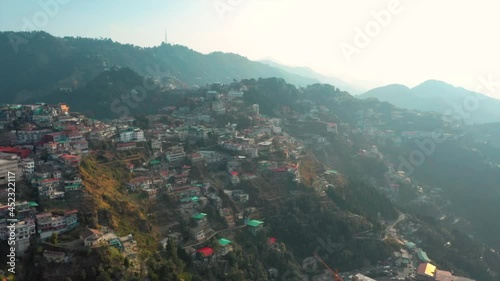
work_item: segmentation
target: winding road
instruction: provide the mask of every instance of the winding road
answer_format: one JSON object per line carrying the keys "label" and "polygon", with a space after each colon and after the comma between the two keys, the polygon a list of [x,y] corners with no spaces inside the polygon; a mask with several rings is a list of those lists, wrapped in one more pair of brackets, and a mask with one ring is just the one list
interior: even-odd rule
{"label": "winding road", "polygon": [[[390,234],[391,230],[400,222],[404,220],[405,220],[406,217],[405,214],[398,210],[396,210],[399,214],[398,219],[394,222],[388,226],[387,227],[384,232],[384,236],[383,240],[386,240]],[[393,239],[398,239],[397,235],[396,237],[392,236]]]}

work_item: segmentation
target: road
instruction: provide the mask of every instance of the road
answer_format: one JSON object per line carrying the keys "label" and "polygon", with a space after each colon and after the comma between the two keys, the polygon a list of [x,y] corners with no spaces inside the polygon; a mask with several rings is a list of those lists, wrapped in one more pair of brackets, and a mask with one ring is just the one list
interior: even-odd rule
{"label": "road", "polygon": [[384,235],[384,240],[386,240],[390,234],[392,238],[397,239],[398,239],[397,235],[396,234],[390,232],[393,232],[395,227],[398,223],[402,221],[406,218],[405,214],[398,210],[397,211],[399,214],[398,219],[387,227],[385,230]]}

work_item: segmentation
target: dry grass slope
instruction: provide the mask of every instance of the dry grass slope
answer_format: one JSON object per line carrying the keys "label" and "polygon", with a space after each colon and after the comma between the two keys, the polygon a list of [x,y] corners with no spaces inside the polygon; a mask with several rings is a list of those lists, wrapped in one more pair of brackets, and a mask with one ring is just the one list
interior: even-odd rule
{"label": "dry grass slope", "polygon": [[124,179],[129,178],[123,174],[128,172],[117,165],[109,166],[99,163],[94,157],[87,157],[83,159],[80,169],[90,206],[87,206],[88,210],[97,215],[97,222],[98,226],[107,225],[116,231],[118,235],[124,235],[133,234],[138,243],[139,247],[148,250],[154,250],[155,245],[154,242],[157,237],[158,232],[148,221],[145,214],[148,212],[149,205],[147,201],[141,201],[127,194],[121,187],[125,183]]}

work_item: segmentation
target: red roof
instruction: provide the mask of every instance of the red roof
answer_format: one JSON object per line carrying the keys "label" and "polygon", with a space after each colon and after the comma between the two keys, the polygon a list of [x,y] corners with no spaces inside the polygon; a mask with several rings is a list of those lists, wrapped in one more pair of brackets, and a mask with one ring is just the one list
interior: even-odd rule
{"label": "red roof", "polygon": [[277,239],[273,237],[270,237],[268,240],[268,244],[270,245],[275,243]]}
{"label": "red roof", "polygon": [[66,160],[74,159],[72,160],[80,159],[80,156],[68,154],[65,154],[61,155],[61,158],[68,159]]}
{"label": "red roof", "polygon": [[234,171],[230,173],[232,174],[230,175],[234,176],[238,176],[240,174],[238,172]]}
{"label": "red roof", "polygon": [[43,183],[51,183],[60,181],[60,179],[56,178],[46,178],[48,179],[44,179],[40,182]]}
{"label": "red roof", "polygon": [[39,218],[52,217],[52,213],[40,213],[42,214],[37,214],[36,216],[37,220]]}
{"label": "red roof", "polygon": [[274,169],[271,171],[276,172],[287,172],[287,169],[285,168],[276,168],[278,169]]}
{"label": "red roof", "polygon": [[213,254],[214,252],[212,248],[208,247],[203,247],[205,248],[201,248],[196,251],[196,252],[200,253],[205,257],[207,257]]}
{"label": "red roof", "polygon": [[136,143],[134,142],[131,142],[127,143],[119,143],[118,142],[117,147],[135,147],[136,145]]}
{"label": "red roof", "polygon": [[455,278],[452,274],[451,272],[447,271],[438,270],[436,271],[436,275],[435,277],[436,281],[451,281],[455,280]]}
{"label": "red roof", "polygon": [[100,234],[102,233],[98,230],[90,228],[87,228],[94,234]]}
{"label": "red roof", "polygon": [[29,149],[25,149],[14,147],[0,147],[0,152],[16,154],[22,158],[26,158],[30,153],[31,152]]}
{"label": "red roof", "polygon": [[78,210],[69,210],[71,211],[67,211],[66,210],[65,215],[69,215],[78,213]]}

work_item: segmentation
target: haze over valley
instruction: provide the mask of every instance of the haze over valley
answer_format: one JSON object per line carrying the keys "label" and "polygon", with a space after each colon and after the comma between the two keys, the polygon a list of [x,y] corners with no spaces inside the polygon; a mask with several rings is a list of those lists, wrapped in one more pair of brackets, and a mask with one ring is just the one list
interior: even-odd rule
{"label": "haze over valley", "polygon": [[471,3],[390,0],[351,3],[338,1],[223,1],[76,1],[48,0],[33,2],[1,1],[0,7],[0,280],[233,281],[362,281],[367,280],[500,281],[500,85],[498,81],[498,43],[494,36],[499,3],[487,0]]}

